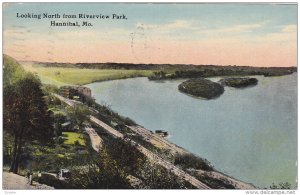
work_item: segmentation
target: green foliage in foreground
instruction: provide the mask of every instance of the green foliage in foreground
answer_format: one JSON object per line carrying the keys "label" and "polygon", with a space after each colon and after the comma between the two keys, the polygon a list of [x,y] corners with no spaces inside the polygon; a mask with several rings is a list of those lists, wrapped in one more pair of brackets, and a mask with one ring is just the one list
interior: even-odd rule
{"label": "green foliage in foreground", "polygon": [[14,59],[4,54],[3,57],[3,83],[4,87],[8,85],[12,85],[25,76],[26,76],[25,72],[22,66]]}
{"label": "green foliage in foreground", "polygon": [[112,80],[144,76],[146,77],[152,75],[153,71],[149,70],[122,70],[100,69],[91,69],[69,68],[63,68],[35,66],[31,64],[22,65],[25,69],[38,75],[43,83],[57,85],[55,86],[60,86],[69,84],[74,85],[82,85],[98,81]]}
{"label": "green foliage in foreground", "polygon": [[85,120],[86,121],[89,117],[90,113],[90,111],[85,105],[79,104],[74,107],[67,107],[67,109],[66,109],[72,123],[73,124],[79,126],[81,126]]}
{"label": "green foliage in foreground", "polygon": [[3,126],[4,134],[12,138],[12,143],[4,143],[7,144],[4,148],[10,148],[6,146],[11,145],[12,151],[6,152],[4,153],[8,154],[6,161],[10,162],[10,171],[18,174],[19,166],[23,159],[24,149],[25,145],[36,140],[43,144],[51,140],[53,133],[50,117],[47,111],[47,106],[44,100],[44,94],[41,88],[41,82],[37,77],[30,73],[25,72],[18,62],[9,56],[3,55],[4,77],[3,100]]}
{"label": "green foliage in foreground", "polygon": [[71,176],[69,182],[72,186],[73,189],[126,189],[131,188],[130,184],[122,167],[109,155],[105,149],[100,151],[99,156],[94,160],[94,161],[83,168],[77,169],[76,168],[71,170]]}
{"label": "green foliage in foreground", "polygon": [[79,133],[73,132],[63,132],[62,134],[65,139],[64,142],[64,144],[71,145],[73,145],[77,143],[83,146],[85,146],[85,140],[83,139],[83,135]]}

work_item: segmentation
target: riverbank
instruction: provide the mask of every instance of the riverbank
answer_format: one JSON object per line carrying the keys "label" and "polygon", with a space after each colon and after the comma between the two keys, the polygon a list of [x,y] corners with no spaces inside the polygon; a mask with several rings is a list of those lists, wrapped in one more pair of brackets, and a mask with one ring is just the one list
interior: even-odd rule
{"label": "riverbank", "polygon": [[[244,185],[237,185],[234,179],[224,175],[221,177],[213,177],[206,174],[200,174],[192,172],[188,169],[195,169],[209,173],[215,171],[207,160],[195,156],[191,153],[156,134],[140,126],[136,126],[122,125],[121,129],[117,130],[112,126],[105,123],[94,116],[90,116],[90,120],[96,125],[100,126],[102,130],[97,133],[103,134],[103,131],[123,141],[131,143],[135,147],[143,154],[147,157],[150,162],[157,163],[176,175],[180,178],[188,182],[197,188],[204,189],[240,189],[238,188],[247,189],[254,189],[254,186],[241,182]],[[56,95],[60,100],[72,106],[76,103],[69,100],[58,95]],[[93,113],[97,114],[98,112]]]}
{"label": "riverbank", "polygon": [[110,69],[96,69],[78,68],[56,67],[48,67],[33,63],[24,62],[20,64],[25,68],[25,70],[33,73],[38,75],[41,80],[43,84],[52,84],[58,86],[58,87],[66,85],[83,85],[96,82],[112,80],[139,77],[147,77],[153,74],[153,70],[132,70]]}
{"label": "riverbank", "polygon": [[57,86],[70,85],[83,85],[96,82],[139,77],[147,77],[151,80],[180,79],[184,78],[184,79],[204,77],[227,76],[248,76],[252,75],[279,76],[287,75],[297,71],[297,67],[261,67],[239,66],[228,66],[206,65],[187,65],[155,64],[135,64],[101,63],[83,63],[79,64],[61,63],[26,62],[20,62],[26,71],[28,71],[38,75],[44,84],[52,84]]}
{"label": "riverbank", "polygon": [[[143,137],[145,141],[162,150],[166,151],[170,151],[171,154],[175,156],[178,155],[194,155],[182,147],[181,147],[160,136],[153,133],[151,133],[151,131],[140,126],[128,126],[128,128],[139,135]],[[212,180],[216,180],[213,182],[221,182],[225,184],[226,185],[233,187],[235,189],[241,189],[246,190],[257,189],[253,184],[247,183],[234,178],[216,170],[212,170],[206,171],[208,170],[192,169],[187,169],[188,172],[197,178],[198,177],[202,178],[205,182],[209,182]],[[225,186],[221,186],[221,188],[223,187]]]}

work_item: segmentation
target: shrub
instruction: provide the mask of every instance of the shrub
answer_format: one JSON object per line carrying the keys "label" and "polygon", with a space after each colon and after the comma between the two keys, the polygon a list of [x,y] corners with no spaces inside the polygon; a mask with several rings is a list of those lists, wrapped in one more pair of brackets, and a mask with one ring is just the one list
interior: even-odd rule
{"label": "shrub", "polygon": [[181,154],[183,155],[179,155],[175,156],[175,160],[174,164],[177,165],[179,165],[185,169],[191,168],[204,170],[208,171],[212,171],[213,169],[213,167],[209,164],[211,163],[206,160],[207,159],[203,159],[192,154]]}

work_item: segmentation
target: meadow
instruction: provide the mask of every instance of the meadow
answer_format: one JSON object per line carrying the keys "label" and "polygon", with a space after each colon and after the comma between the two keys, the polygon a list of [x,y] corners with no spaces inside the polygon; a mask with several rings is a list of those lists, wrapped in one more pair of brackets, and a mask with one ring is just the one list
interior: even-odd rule
{"label": "meadow", "polygon": [[118,79],[123,79],[128,78],[145,76],[145,77],[149,76],[153,74],[153,70],[124,70],[102,69],[86,69],[76,68],[54,67],[45,67],[37,64],[29,63],[21,63],[26,70],[38,75],[41,80],[43,84],[53,84],[57,86],[70,85],[82,85],[99,81],[113,80]]}

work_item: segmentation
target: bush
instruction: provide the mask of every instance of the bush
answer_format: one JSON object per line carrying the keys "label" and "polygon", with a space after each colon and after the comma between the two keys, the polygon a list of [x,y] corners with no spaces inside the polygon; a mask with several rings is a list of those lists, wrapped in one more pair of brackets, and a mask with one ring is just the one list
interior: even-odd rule
{"label": "bush", "polygon": [[109,155],[105,149],[103,149],[99,152],[99,156],[95,159],[94,159],[92,163],[87,163],[85,167],[79,169],[74,168],[71,170],[70,183],[74,189],[126,189],[131,188],[130,184],[122,167]]}
{"label": "bush", "polygon": [[107,145],[107,151],[112,158],[121,166],[123,170],[132,175],[135,175],[136,170],[138,170],[140,166],[144,163],[146,159],[144,155],[133,146],[129,143],[127,143],[120,139],[111,139],[106,143]]}
{"label": "bush", "polygon": [[175,160],[174,164],[177,165],[179,165],[185,169],[187,169],[191,168],[204,170],[208,171],[212,171],[213,169],[213,167],[209,164],[211,163],[206,160],[207,159],[203,159],[192,154],[182,154],[184,155],[179,155],[175,156]]}

